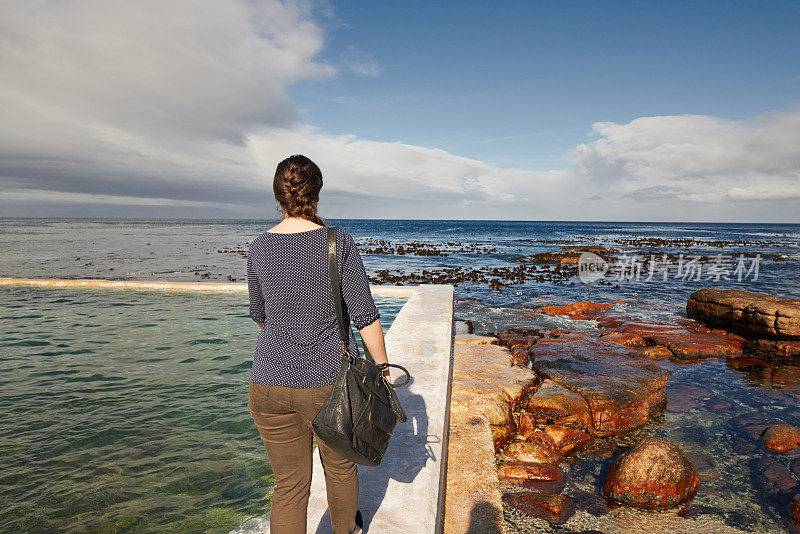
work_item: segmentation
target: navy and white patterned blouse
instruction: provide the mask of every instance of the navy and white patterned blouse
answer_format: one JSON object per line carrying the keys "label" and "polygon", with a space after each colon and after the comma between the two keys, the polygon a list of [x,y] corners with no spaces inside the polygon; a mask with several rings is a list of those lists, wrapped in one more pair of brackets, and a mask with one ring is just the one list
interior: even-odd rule
{"label": "navy and white patterned blouse", "polygon": [[[302,388],[332,385],[341,364],[341,345],[331,292],[328,262],[327,227],[307,231],[294,233],[263,233],[250,243],[247,262],[250,315],[255,322],[264,324],[256,345],[250,380],[260,384]],[[370,291],[367,276],[357,247],[347,231],[337,227],[337,252],[345,322],[349,336],[348,351],[354,356],[359,354],[356,339],[350,328],[350,320],[359,330],[380,318]]]}

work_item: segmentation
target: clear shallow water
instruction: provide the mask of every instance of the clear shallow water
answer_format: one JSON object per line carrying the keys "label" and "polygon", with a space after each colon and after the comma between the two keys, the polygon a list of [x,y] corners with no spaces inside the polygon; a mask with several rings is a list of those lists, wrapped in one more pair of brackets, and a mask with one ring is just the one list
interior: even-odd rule
{"label": "clear shallow water", "polygon": [[[249,516],[263,515],[268,506],[272,476],[263,446],[247,410],[247,385],[258,328],[248,316],[246,293],[216,294],[116,290],[48,289],[9,286],[0,288],[0,480],[0,532],[228,532]],[[375,297],[386,329],[404,301]]]}

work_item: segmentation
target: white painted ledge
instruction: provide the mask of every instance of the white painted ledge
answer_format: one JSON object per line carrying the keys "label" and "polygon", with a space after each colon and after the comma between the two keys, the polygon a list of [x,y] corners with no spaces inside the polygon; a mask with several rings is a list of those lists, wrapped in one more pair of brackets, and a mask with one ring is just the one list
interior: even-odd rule
{"label": "white painted ledge", "polygon": [[[452,359],[453,285],[421,285],[416,287],[386,333],[386,343],[390,361],[405,366],[414,379],[409,385],[396,390],[409,422],[398,424],[380,466],[374,467],[358,466],[360,490],[359,503],[364,519],[366,531],[376,533],[439,534],[443,525],[445,472],[449,423],[449,399]],[[319,455],[315,449],[312,485],[308,513],[308,533],[327,534],[331,532],[323,471]],[[260,517],[248,521],[232,533],[244,534],[269,532],[267,517]]]}
{"label": "white painted ledge", "polygon": [[[0,278],[0,285],[22,285],[57,288],[62,287],[108,288],[125,289],[150,290],[228,292],[247,291],[247,283],[187,282],[132,281],[124,281],[100,279],[38,279]],[[411,297],[417,286],[370,285],[372,294],[383,297]]]}

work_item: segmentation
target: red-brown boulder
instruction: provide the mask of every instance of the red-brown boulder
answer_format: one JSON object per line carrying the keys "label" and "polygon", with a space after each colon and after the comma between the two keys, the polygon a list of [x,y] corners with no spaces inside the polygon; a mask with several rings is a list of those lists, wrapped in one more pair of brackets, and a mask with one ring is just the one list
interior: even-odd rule
{"label": "red-brown boulder", "polygon": [[592,420],[591,435],[601,436],[625,433],[643,426],[651,417],[662,411],[666,403],[667,371],[651,362],[641,359],[637,350],[600,338],[567,340],[562,343],[535,344],[531,349],[534,370],[540,375],[581,396],[588,404]]}
{"label": "red-brown boulder", "polygon": [[517,462],[501,464],[498,469],[498,477],[508,483],[526,488],[533,491],[545,493],[559,493],[564,489],[565,483],[565,476],[562,469],[555,465],[547,464],[536,464]]}
{"label": "red-brown boulder", "polygon": [[510,461],[516,461],[528,463],[553,463],[560,460],[560,455],[556,452],[554,448],[535,439],[531,441],[513,441],[507,445],[505,449],[498,455],[501,460]]}
{"label": "red-brown boulder", "polygon": [[778,424],[767,427],[762,434],[764,447],[769,451],[775,453],[785,453],[793,450],[800,446],[800,428],[786,424]]}
{"label": "red-brown boulder", "polygon": [[788,339],[800,337],[800,299],[782,299],[774,295],[754,293],[740,290],[722,290],[706,288],[692,293],[687,303],[686,310],[687,316],[709,325],[735,330],[755,335]]}
{"label": "red-brown boulder", "polygon": [[574,426],[579,428],[592,429],[592,419],[588,404],[584,398],[550,380],[544,380],[538,389],[531,397],[525,409],[534,416],[537,421],[547,422],[547,421],[563,423],[567,419],[571,419],[567,426]]}
{"label": "red-brown boulder", "polygon": [[611,465],[604,484],[604,493],[607,498],[625,505],[645,509],[669,509],[691,500],[695,495],[699,486],[699,476],[696,468],[680,449],[665,439],[650,437],[639,442],[628,452],[617,457]]}
{"label": "red-brown boulder", "polygon": [[547,306],[539,308],[534,311],[548,315],[565,315],[570,317],[579,316],[586,316],[599,313],[613,308],[612,304],[599,303],[584,301],[561,306]]}
{"label": "red-brown boulder", "polygon": [[559,525],[565,523],[574,513],[574,508],[566,497],[562,495],[557,495],[526,492],[508,493],[502,496],[503,503],[532,516],[546,520],[553,524]]}
{"label": "red-brown boulder", "polygon": [[515,434],[513,425],[508,424],[506,425],[490,425],[491,432],[493,440],[495,453],[501,451],[514,436]]}
{"label": "red-brown boulder", "polygon": [[527,440],[536,430],[536,422],[535,417],[531,414],[527,412],[521,412],[519,418],[518,430],[518,434],[522,437]]}
{"label": "red-brown boulder", "polygon": [[792,499],[789,505],[790,516],[796,525],[800,525],[800,494],[796,494]]}
{"label": "red-brown boulder", "polygon": [[557,450],[561,456],[566,456],[573,452],[582,448],[592,441],[592,437],[581,430],[558,424],[550,424],[545,427],[544,431],[552,440]]}
{"label": "red-brown boulder", "polygon": [[515,365],[525,367],[527,367],[529,362],[529,354],[527,350],[519,346],[515,346],[510,352],[511,365]]}

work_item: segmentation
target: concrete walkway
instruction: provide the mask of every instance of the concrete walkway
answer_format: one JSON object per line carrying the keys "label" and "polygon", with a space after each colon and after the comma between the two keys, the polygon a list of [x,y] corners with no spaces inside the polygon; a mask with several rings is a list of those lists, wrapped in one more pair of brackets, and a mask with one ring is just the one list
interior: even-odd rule
{"label": "concrete walkway", "polygon": [[[376,533],[432,534],[441,532],[443,527],[444,492],[449,416],[449,386],[451,379],[452,349],[453,285],[419,285],[393,322],[386,336],[387,350],[390,360],[407,368],[414,379],[409,385],[396,390],[408,419],[406,424],[399,423],[381,464],[377,467],[359,466],[360,495],[359,506],[364,518],[366,531]],[[315,449],[314,470],[309,507],[308,533],[323,534],[331,533],[322,465]],[[267,517],[248,521],[233,533],[241,534],[269,532]]]}

